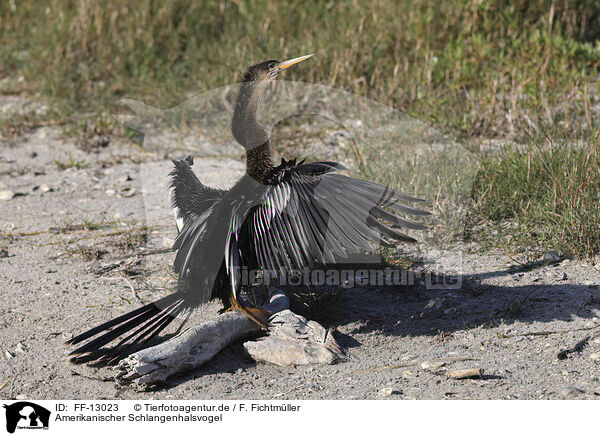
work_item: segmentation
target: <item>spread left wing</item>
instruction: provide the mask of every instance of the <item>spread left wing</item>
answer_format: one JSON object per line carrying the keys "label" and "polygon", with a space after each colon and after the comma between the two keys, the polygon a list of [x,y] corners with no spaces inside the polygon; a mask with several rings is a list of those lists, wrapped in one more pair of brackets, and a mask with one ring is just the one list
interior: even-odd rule
{"label": "spread left wing", "polygon": [[[259,204],[245,209],[244,216],[233,217],[231,236],[236,241],[250,240],[250,247],[260,268],[277,272],[284,270],[299,271],[317,264],[331,263],[352,253],[376,249],[378,244],[393,247],[399,242],[416,242],[413,238],[403,233],[401,229],[426,229],[425,225],[405,218],[401,215],[429,215],[429,213],[406,204],[420,200],[374,183],[337,174],[336,170],[344,169],[343,165],[333,162],[298,163],[282,161],[282,165],[274,169]],[[244,260],[239,258],[243,251],[236,248],[235,253],[229,253],[232,265],[245,264]]]}

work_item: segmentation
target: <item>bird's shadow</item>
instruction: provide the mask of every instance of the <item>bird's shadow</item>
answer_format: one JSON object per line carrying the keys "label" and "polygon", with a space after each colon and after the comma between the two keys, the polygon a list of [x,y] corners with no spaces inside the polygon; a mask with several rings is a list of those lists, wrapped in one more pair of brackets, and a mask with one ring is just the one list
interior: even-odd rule
{"label": "bird's shadow", "polygon": [[[427,336],[432,337],[472,328],[506,326],[518,321],[527,324],[538,322],[570,321],[574,318],[592,318],[597,316],[596,310],[600,309],[600,287],[565,283],[520,285],[516,280],[514,286],[500,286],[481,284],[481,278],[515,275],[515,267],[509,267],[504,270],[485,272],[463,279],[459,289],[428,289],[423,283],[410,286],[356,287],[346,290],[338,297],[331,300],[331,306],[320,312],[329,315],[313,317],[327,328],[333,328],[336,339],[341,346],[347,349],[360,347],[359,336],[365,332],[398,337]],[[204,375],[242,371],[256,365],[243,347],[243,341],[238,341],[223,350],[201,367],[186,373],[171,377],[164,384],[154,386],[149,389],[165,389]]]}
{"label": "bird's shadow", "polygon": [[600,306],[600,285],[579,285],[558,281],[551,284],[539,283],[519,284],[519,278],[515,276],[515,285],[499,285],[481,284],[481,279],[516,274],[513,266],[503,271],[484,272],[462,280],[462,286],[457,289],[430,289],[422,285],[407,287],[385,287],[377,289],[355,288],[345,294],[345,300],[331,321],[332,325],[353,327],[345,330],[348,335],[375,331],[380,334],[398,336],[436,336],[441,333],[450,334],[456,331],[484,326],[492,328],[502,325],[507,326],[518,321],[527,324],[556,321],[571,321],[575,318],[586,319],[597,317]]}

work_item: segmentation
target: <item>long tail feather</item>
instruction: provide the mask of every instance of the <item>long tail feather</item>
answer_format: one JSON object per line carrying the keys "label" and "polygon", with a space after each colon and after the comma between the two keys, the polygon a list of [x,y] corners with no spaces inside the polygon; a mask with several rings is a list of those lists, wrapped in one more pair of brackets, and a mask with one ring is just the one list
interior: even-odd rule
{"label": "long tail feather", "polygon": [[[77,344],[103,333],[99,336],[84,344],[69,354],[71,362],[80,363],[97,360],[105,363],[109,359],[111,363],[130,353],[133,348],[146,343],[155,337],[163,330],[182,312],[187,308],[185,297],[181,291],[168,296],[113,319],[89,330],[69,340],[66,344]],[[130,333],[115,346],[111,348],[101,348],[126,333]]]}

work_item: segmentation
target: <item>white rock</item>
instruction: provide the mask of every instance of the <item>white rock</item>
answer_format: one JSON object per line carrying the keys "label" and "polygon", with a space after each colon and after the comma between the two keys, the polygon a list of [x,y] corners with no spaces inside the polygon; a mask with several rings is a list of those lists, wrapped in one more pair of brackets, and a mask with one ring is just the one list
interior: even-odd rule
{"label": "white rock", "polygon": [[600,353],[593,353],[590,355],[590,359],[595,360],[600,360]]}
{"label": "white rock", "polygon": [[5,200],[3,201],[11,200],[15,195],[15,193],[13,191],[9,190],[2,190],[4,191],[0,191],[0,200]]}
{"label": "white rock", "polygon": [[378,395],[380,397],[388,397],[392,395],[393,391],[394,390],[390,387],[385,387],[379,390]]}
{"label": "white rock", "polygon": [[426,361],[422,361],[420,365],[422,369],[436,369],[440,368],[446,364],[444,362]]}

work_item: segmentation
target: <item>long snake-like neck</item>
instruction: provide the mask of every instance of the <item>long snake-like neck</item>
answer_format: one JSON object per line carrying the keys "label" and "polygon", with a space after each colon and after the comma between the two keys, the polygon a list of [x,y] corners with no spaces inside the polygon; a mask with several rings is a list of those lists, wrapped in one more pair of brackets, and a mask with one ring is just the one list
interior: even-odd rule
{"label": "long snake-like neck", "polygon": [[232,132],[234,137],[246,150],[246,170],[248,174],[256,180],[262,182],[266,176],[273,167],[272,156],[272,152],[268,135],[264,129],[258,122],[256,118],[256,114],[261,94],[267,82],[249,81],[244,81],[241,86],[236,102],[232,122]]}

